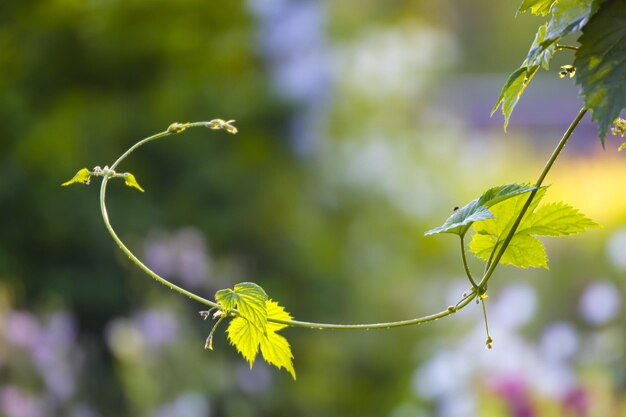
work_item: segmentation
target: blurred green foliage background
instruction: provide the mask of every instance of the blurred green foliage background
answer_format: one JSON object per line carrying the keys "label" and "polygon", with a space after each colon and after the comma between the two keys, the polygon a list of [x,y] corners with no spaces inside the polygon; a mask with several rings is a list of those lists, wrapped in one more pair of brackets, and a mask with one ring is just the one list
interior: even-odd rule
{"label": "blurred green foliage background", "polygon": [[524,56],[540,20],[524,15],[514,18],[517,1],[360,1],[258,0],[225,2],[146,0],[11,0],[0,2],[0,414],[8,417],[125,415],[198,417],[295,416],[626,416],[624,277],[626,269],[626,198],[620,191],[626,165],[613,137],[603,153],[589,120],[581,126],[548,180],[554,184],[546,199],[564,199],[606,227],[578,237],[547,241],[552,270],[519,271],[502,266],[489,288],[494,351],[486,352],[480,310],[472,305],[452,318],[427,325],[388,331],[346,333],[291,329],[284,331],[294,350],[298,382],[259,361],[251,371],[219,330],[212,353],[202,348],[211,326],[197,315],[202,307],[150,281],[115,248],[100,219],[96,186],[58,187],[80,168],[109,164],[139,139],[165,129],[171,122],[235,118],[240,132],[234,139],[223,132],[196,130],[150,144],[132,156],[118,169],[133,172],[147,193],[110,184],[109,216],[122,238],[155,270],[204,297],[240,281],[255,281],[298,319],[327,322],[367,322],[403,319],[438,311],[455,302],[467,288],[453,237],[426,237],[422,234],[491,185],[534,180],[551,149],[581,105],[572,80],[558,80],[558,65],[573,60],[567,51],[558,57],[554,70],[538,79],[521,101],[505,137],[499,117],[487,117],[503,82]]}

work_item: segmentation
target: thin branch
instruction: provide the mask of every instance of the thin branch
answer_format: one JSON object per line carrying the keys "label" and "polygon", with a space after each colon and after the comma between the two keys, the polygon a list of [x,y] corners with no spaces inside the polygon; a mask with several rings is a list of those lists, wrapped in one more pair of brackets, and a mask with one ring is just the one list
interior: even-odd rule
{"label": "thin branch", "polygon": [[536,188],[531,192],[501,246],[479,284],[479,288],[485,288],[485,286],[495,270],[512,239],[523,218],[546,177],[560,153],[583,117],[587,113],[587,108],[583,107],[568,128],[547,162],[535,185]]}
{"label": "thin branch", "polygon": [[463,265],[467,276],[467,277],[475,290],[478,287],[472,275],[467,262],[466,255],[464,240],[464,236],[460,236],[460,247],[462,258]]}
{"label": "thin branch", "polygon": [[[465,295],[457,304],[437,313],[411,319],[398,321],[366,324],[338,324],[320,323],[292,320],[282,320],[269,318],[268,321],[290,326],[317,329],[357,330],[381,329],[416,325],[433,321],[452,315],[466,306],[478,295],[477,289],[484,289],[495,268],[507,247],[537,191],[533,190],[527,200],[511,230],[489,268],[484,275],[481,281],[477,286],[470,274],[465,257],[464,245],[462,240],[462,252],[467,274],[474,287],[469,294]],[[100,192],[100,204],[103,221],[109,233],[118,246],[129,258],[135,264],[147,274],[163,285],[202,304],[216,308],[220,308],[219,304],[199,296],[170,282],[153,271],[136,257],[126,246],[118,236],[110,223],[105,201],[107,187],[109,176],[105,175],[102,182]],[[187,128],[196,127],[207,127],[211,122],[199,122],[195,123],[177,124],[175,129],[169,129],[144,139],[138,142],[130,148],[111,165],[111,171],[115,168],[136,149],[149,142],[157,139],[181,132]],[[584,107],[580,112],[559,143],[547,163],[537,182],[537,188],[541,185],[547,174],[572,133],[586,112]],[[238,311],[234,310],[230,313],[238,316]]]}

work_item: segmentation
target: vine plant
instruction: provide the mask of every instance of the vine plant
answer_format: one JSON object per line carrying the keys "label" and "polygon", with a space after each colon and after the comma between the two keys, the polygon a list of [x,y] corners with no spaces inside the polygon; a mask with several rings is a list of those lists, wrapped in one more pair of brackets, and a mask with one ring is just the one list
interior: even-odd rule
{"label": "vine plant", "polygon": [[[66,185],[77,183],[89,184],[91,177],[102,177],[100,192],[100,205],[103,221],[112,238],[133,263],[161,284],[210,308],[200,313],[203,318],[217,320],[207,338],[205,347],[211,350],[214,331],[223,320],[230,320],[227,330],[228,339],[252,366],[259,351],[266,361],[296,377],[290,345],[278,332],[287,326],[321,329],[368,330],[416,325],[429,322],[455,314],[475,300],[482,305],[487,333],[486,346],[491,349],[493,341],[489,333],[485,303],[488,283],[500,263],[523,268],[534,267],[548,268],[545,248],[537,236],[557,236],[577,233],[598,225],[574,208],[563,202],[539,205],[547,190],[544,181],[575,129],[588,111],[597,125],[602,147],[611,124],[613,134],[625,136],[626,121],[618,118],[626,103],[626,5],[624,0],[524,0],[518,11],[548,17],[546,22],[539,27],[527,56],[520,67],[511,74],[503,87],[492,114],[502,107],[505,131],[512,112],[523,92],[540,68],[549,69],[549,62],[557,51],[574,51],[573,64],[561,66],[560,77],[575,77],[585,103],[561,138],[534,184],[510,184],[493,187],[463,207],[455,209],[452,215],[440,226],[428,231],[426,235],[446,233],[459,236],[462,263],[471,287],[456,304],[430,315],[400,321],[366,324],[329,324],[295,320],[257,284],[250,282],[238,283],[234,288],[217,291],[214,301],[202,297],[174,284],[154,272],[132,253],[119,237],[110,223],[106,205],[106,193],[109,180],[122,178],[127,186],[143,191],[133,174],[116,172],[117,167],[134,151],[149,142],[199,127],[224,130],[232,135],[238,132],[232,121],[217,119],[207,122],[173,123],[164,131],[139,141],[125,152],[110,166],[81,169]],[[471,230],[469,250],[486,263],[479,280],[471,272],[466,259],[466,238]],[[559,43],[564,36],[580,33],[577,46]],[[620,150],[626,147],[625,141]]]}

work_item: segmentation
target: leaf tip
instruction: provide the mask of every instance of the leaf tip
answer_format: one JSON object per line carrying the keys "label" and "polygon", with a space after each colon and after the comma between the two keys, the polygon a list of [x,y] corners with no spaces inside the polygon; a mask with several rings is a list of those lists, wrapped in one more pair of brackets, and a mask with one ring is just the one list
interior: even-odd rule
{"label": "leaf tip", "polygon": [[90,182],[90,178],[92,173],[86,168],[82,168],[84,169],[79,170],[71,179],[61,184],[61,186],[68,186],[75,183],[80,183],[88,185]]}
{"label": "leaf tip", "polygon": [[125,176],[125,185],[136,189],[140,191],[140,192],[144,192],[144,190],[138,183],[134,175],[128,172]]}

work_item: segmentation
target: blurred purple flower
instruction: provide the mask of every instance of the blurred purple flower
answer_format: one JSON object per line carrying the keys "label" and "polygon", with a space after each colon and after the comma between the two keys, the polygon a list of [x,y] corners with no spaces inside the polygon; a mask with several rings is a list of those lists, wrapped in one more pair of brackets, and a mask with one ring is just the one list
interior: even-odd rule
{"label": "blurred purple flower", "polygon": [[322,139],[321,127],[326,121],[326,104],[331,83],[330,62],[325,34],[326,12],[323,2],[312,0],[248,0],[248,6],[257,18],[259,25],[259,38],[260,48],[266,58],[273,84],[280,95],[293,102],[297,110],[291,121],[290,134],[294,151],[300,155],[310,155],[317,149]]}
{"label": "blurred purple flower", "polygon": [[134,316],[133,323],[142,336],[148,347],[156,348],[171,344],[175,339],[178,333],[178,325],[175,318],[169,311],[163,310],[152,309],[143,311]]}
{"label": "blurred purple flower", "polygon": [[589,400],[587,392],[581,387],[576,387],[567,392],[563,399],[563,403],[564,407],[567,411],[572,412],[576,416],[586,416],[587,414]]}
{"label": "blurred purple flower", "polygon": [[42,335],[41,323],[30,313],[17,311],[10,311],[5,317],[4,335],[7,340],[14,345],[22,348],[31,349],[35,348]]}
{"label": "blurred purple flower", "polygon": [[531,400],[527,385],[520,377],[510,376],[497,380],[493,387],[496,393],[503,397],[506,402],[510,412],[510,417],[533,417],[537,415],[533,409]]}
{"label": "blurred purple flower", "polygon": [[191,287],[200,287],[207,282],[207,278],[210,273],[210,266],[205,239],[197,230],[190,228],[184,228],[179,231],[175,237],[175,241],[178,257],[178,274],[182,282]]}
{"label": "blurred purple flower", "polygon": [[15,387],[9,386],[3,388],[0,392],[0,410],[2,411],[2,415],[8,417],[44,417],[44,408],[38,398],[27,395],[23,393]]}
{"label": "blurred purple flower", "polygon": [[175,253],[171,249],[168,241],[163,237],[150,239],[150,240],[147,244],[144,252],[148,265],[158,274],[167,277],[169,277],[175,274]]}
{"label": "blurred purple flower", "polygon": [[241,364],[240,363],[236,370],[236,379],[238,384],[242,391],[248,394],[261,394],[267,391],[271,386],[272,376],[268,366],[261,362],[257,362],[251,370],[247,365]]}
{"label": "blurred purple flower", "polygon": [[148,239],[145,249],[147,264],[157,273],[171,279],[177,279],[187,287],[194,288],[205,288],[211,273],[211,264],[205,239],[198,231],[192,228],[184,228],[172,235],[160,232]]}

